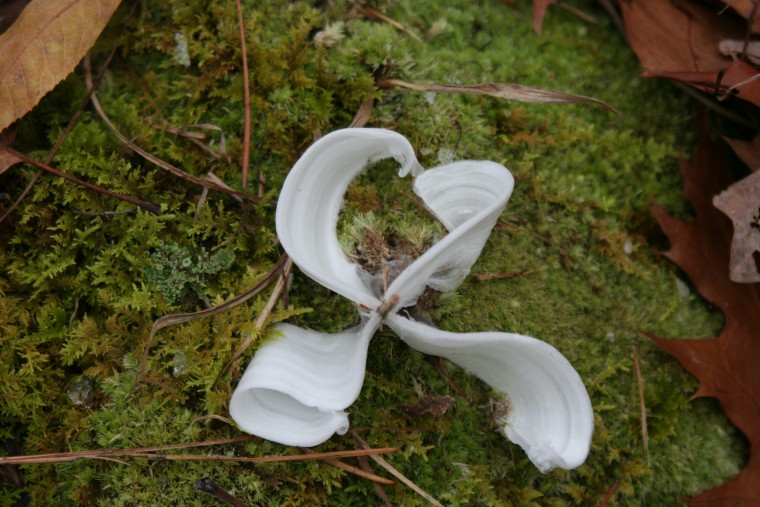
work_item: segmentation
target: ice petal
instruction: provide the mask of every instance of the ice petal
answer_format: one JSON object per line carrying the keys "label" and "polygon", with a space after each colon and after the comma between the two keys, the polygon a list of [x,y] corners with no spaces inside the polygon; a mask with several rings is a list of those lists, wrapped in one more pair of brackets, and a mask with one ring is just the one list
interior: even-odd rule
{"label": "ice petal", "polygon": [[510,172],[500,164],[487,161],[461,161],[427,170],[415,179],[414,189],[433,213],[437,216],[450,232],[402,272],[388,289],[388,294],[399,296],[399,303],[394,308],[412,305],[427,285],[436,290],[444,292],[456,288],[467,275],[480,253],[492,229],[510,197],[515,182]]}
{"label": "ice petal", "polygon": [[343,411],[358,397],[364,378],[368,345],[379,324],[379,317],[375,316],[358,326],[336,334],[327,334],[279,323],[275,328],[282,336],[262,345],[245,372],[232,396],[229,408],[231,416],[244,431],[285,445],[312,446],[320,444],[336,433],[343,434],[348,430],[348,415]]}
{"label": "ice petal", "polygon": [[357,272],[357,265],[348,260],[341,249],[337,237],[336,226],[343,195],[350,182],[371,162],[387,158],[396,159],[401,165],[399,172],[401,176],[421,170],[411,145],[404,137],[392,131],[381,129],[343,129],[326,135],[312,145],[297,162],[286,179],[279,197],[276,215],[276,224],[278,236],[283,246],[295,264],[307,275],[322,285],[356,302],[371,308],[377,307],[379,301],[362,281]]}
{"label": "ice petal", "polygon": [[580,466],[588,455],[594,423],[591,402],[580,376],[564,356],[551,345],[531,337],[515,334],[494,332],[468,333],[453,333],[437,329],[397,315],[391,315],[385,321],[400,337],[412,347],[425,353],[444,357],[482,379],[494,388],[507,394],[510,407],[504,432],[511,441],[521,446],[535,466],[545,473],[556,467],[570,469]]}

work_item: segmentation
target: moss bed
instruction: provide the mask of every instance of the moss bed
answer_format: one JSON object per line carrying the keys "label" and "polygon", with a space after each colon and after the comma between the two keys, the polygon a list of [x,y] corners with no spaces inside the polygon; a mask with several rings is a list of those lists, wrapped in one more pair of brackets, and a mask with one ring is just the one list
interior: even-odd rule
{"label": "moss bed", "polygon": [[[497,434],[492,416],[498,397],[475,378],[448,364],[445,371],[472,401],[457,395],[429,358],[407,347],[386,328],[371,344],[364,389],[349,410],[352,423],[371,446],[401,448],[387,460],[443,504],[514,506],[598,505],[616,483],[610,506],[670,505],[735,476],[746,458],[746,444],[712,399],[688,400],[697,382],[640,333],[645,330],[666,337],[711,337],[722,327],[722,316],[699,298],[673,266],[658,253],[668,246],[649,209],[654,200],[682,218],[692,213],[681,192],[677,158],[694,152],[694,104],[665,83],[640,79],[636,57],[594,1],[576,2],[600,21],[591,25],[563,10],[550,10],[539,38],[532,31],[531,1],[384,1],[374,7],[420,36],[420,42],[388,23],[371,20],[346,1],[243,1],[251,81],[253,190],[261,172],[266,180],[262,202],[242,204],[214,190],[203,200],[201,189],[148,163],[120,143],[91,109],[82,116],[52,162],[55,167],[114,191],[159,204],[158,216],[45,174],[16,211],[0,225],[0,433],[7,455],[137,447],[235,437],[242,433],[227,419],[230,393],[265,334],[253,326],[273,288],[230,311],[158,331],[143,375],[140,362],[154,320],[166,314],[189,312],[223,303],[256,284],[280,257],[273,220],[278,189],[292,164],[317,135],[347,126],[367,98],[377,99],[369,126],[393,129],[409,138],[426,167],[453,159],[493,159],[513,170],[516,190],[473,270],[473,276],[520,271],[510,278],[468,281],[427,310],[438,327],[454,331],[507,331],[535,336],[556,346],[580,372],[592,399],[597,424],[589,459],[579,469],[540,474],[519,448]],[[244,114],[240,46],[235,2],[172,1],[124,3],[91,53],[96,68],[118,46],[99,88],[99,100],[120,131],[149,152],[198,176],[211,172],[239,190]],[[219,501],[192,488],[204,476],[249,505],[381,505],[372,483],[324,463],[249,464],[133,459],[128,464],[99,460],[27,466],[1,474],[1,505],[218,505]],[[418,83],[465,84],[512,82],[594,97],[614,105],[621,117],[590,104],[553,106],[501,101],[485,97],[376,89],[380,76]],[[42,161],[87,93],[78,69],[20,123],[15,148]],[[403,231],[422,214],[410,198],[410,181],[393,178],[389,167],[362,178],[348,194],[343,227],[360,213],[371,211]],[[337,331],[357,321],[352,305],[295,271],[286,306],[281,302],[267,322],[287,320],[323,331]],[[180,452],[249,455],[293,454],[301,451],[257,439],[248,442]],[[454,407],[441,417],[411,415],[399,407],[414,404],[424,395],[456,397]],[[5,210],[34,174],[32,166],[18,166],[0,176]],[[214,124],[203,143],[224,156],[216,158],[160,125],[180,126]],[[399,482],[384,488],[395,505],[423,505],[427,502]],[[634,352],[645,384],[649,440],[645,453]],[[254,333],[254,346],[215,384],[221,370],[248,333]],[[330,439],[318,451],[353,449],[349,435]]]}

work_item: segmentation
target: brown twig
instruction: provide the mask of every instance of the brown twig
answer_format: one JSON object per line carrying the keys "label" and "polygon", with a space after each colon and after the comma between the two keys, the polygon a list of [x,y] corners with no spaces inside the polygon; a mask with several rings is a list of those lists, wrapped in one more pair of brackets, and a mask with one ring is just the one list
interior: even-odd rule
{"label": "brown twig", "polygon": [[149,352],[153,342],[156,332],[165,327],[198,319],[208,317],[233,308],[243,303],[256,295],[266,288],[289,260],[285,253],[280,258],[270,270],[256,285],[230,300],[216,307],[211,308],[192,313],[168,315],[158,318],[154,323],[146,342],[140,367],[140,376],[144,377]]}
{"label": "brown twig", "polygon": [[[384,502],[387,507],[392,507],[392,505],[383,486],[377,482],[373,482],[374,489],[378,495]],[[372,469],[366,456],[362,456],[357,458],[357,460],[363,470],[369,473],[372,473]]]}
{"label": "brown twig", "polygon": [[[431,504],[437,507],[443,507],[441,503],[439,502],[429,494],[423,490],[412,481],[405,476],[388,462],[378,455],[372,454],[367,455],[410,488],[416,493],[427,500]],[[364,449],[369,449],[368,444],[354,431],[352,431],[353,436],[357,443]]]}
{"label": "brown twig", "polygon": [[248,180],[248,176],[250,156],[251,115],[250,110],[251,106],[249,85],[248,66],[243,15],[242,8],[240,0],[236,0],[237,11],[241,45],[244,95],[244,123],[242,173],[242,189],[246,191]]}
{"label": "brown twig", "polygon": [[[153,155],[135,144],[120,132],[116,128],[110,120],[99,101],[94,91],[91,96],[91,102],[98,115],[112,133],[126,146],[133,151],[154,164],[172,174],[197,185],[228,194],[237,196],[257,203],[260,199],[256,196],[242,192],[235,191],[223,186],[214,183],[206,179],[194,176]],[[83,66],[86,83],[90,86],[92,81],[91,68],[89,61],[89,56],[85,57]]]}
{"label": "brown twig", "polygon": [[359,8],[361,12],[371,19],[377,20],[389,23],[395,28],[405,33],[418,42],[422,42],[421,38],[413,32],[400,23],[394,20],[374,9],[366,6],[362,6]]}
{"label": "brown twig", "polygon": [[593,16],[587,13],[576,7],[561,1],[557,1],[554,5],[565,10],[570,13],[574,15],[580,19],[587,22],[591,24],[598,24],[598,20]]}
{"label": "brown twig", "polygon": [[192,485],[194,489],[208,494],[234,507],[248,507],[246,504],[223,489],[218,486],[210,477],[204,477]]}
{"label": "brown twig", "polygon": [[[265,307],[255,322],[254,327],[256,334],[264,328],[265,324],[276,304],[282,295],[287,285],[287,280],[293,265],[292,261],[284,254],[285,260],[280,269],[281,273],[276,285]],[[230,369],[237,360],[247,349],[252,343],[254,338],[254,334],[248,334],[242,343],[222,369],[212,385],[213,391],[220,380]]]}
{"label": "brown twig", "polygon": [[438,356],[434,356],[434,360],[437,370],[440,375],[447,383],[452,389],[469,403],[472,403],[472,397],[468,394],[452,380],[446,371],[444,363],[445,358]]}
{"label": "brown twig", "polygon": [[498,279],[503,279],[535,273],[537,271],[535,270],[522,269],[524,270],[517,270],[508,272],[496,273],[486,273],[472,276],[472,280],[478,282],[489,280]]}
{"label": "brown twig", "polygon": [[[395,484],[392,480],[381,477],[371,472],[371,470],[367,471],[359,469],[340,460],[331,458],[323,460],[329,464],[335,466],[355,475],[372,481],[376,483],[390,485]],[[301,451],[306,454],[312,454],[316,451],[306,448],[300,448]],[[366,458],[366,456],[362,456],[360,458]]]}
{"label": "brown twig", "polygon": [[637,349],[634,345],[632,350],[634,374],[637,382],[641,416],[641,428],[644,451],[647,464],[649,464],[650,460],[648,442],[649,439],[648,435],[647,414],[644,393],[644,384],[640,368]]}
{"label": "brown twig", "polygon": [[10,148],[4,148],[24,162],[31,164],[40,169],[82,186],[103,194],[135,205],[149,212],[157,215],[161,213],[160,208],[158,205],[121,194],[115,193],[99,186],[79,179],[73,176],[58,170],[44,163],[31,158],[22,153]]}
{"label": "brown twig", "polygon": [[625,35],[625,28],[624,23],[621,16],[614,3],[610,0],[598,0],[598,3],[607,11],[616,27],[620,32],[621,34]]}
{"label": "brown twig", "polygon": [[619,479],[614,482],[612,486],[602,501],[599,505],[599,507],[606,507],[607,504],[612,497],[619,485],[621,481],[620,479]]}
{"label": "brown twig", "polygon": [[243,436],[234,438],[199,442],[185,443],[127,449],[107,449],[15,456],[6,456],[0,457],[0,465],[50,464],[70,462],[82,459],[131,458],[143,458],[152,460],[171,461],[214,461],[256,463],[275,463],[301,461],[321,461],[329,459],[354,458],[360,456],[376,455],[396,452],[399,448],[382,448],[355,450],[336,451],[317,453],[259,457],[236,457],[213,455],[175,454],[157,454],[165,451],[222,445],[247,441],[257,438],[249,436]]}

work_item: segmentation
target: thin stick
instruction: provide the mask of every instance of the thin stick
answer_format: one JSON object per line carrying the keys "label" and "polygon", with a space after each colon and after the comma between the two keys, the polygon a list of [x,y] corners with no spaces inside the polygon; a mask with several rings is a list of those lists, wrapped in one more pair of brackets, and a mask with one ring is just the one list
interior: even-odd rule
{"label": "thin stick", "polygon": [[31,164],[45,171],[77,184],[106,195],[136,205],[144,210],[157,215],[161,213],[160,208],[158,205],[121,194],[115,193],[99,186],[79,179],[73,176],[58,170],[44,163],[31,158],[22,153],[10,148],[4,148],[8,151],[23,161]]}
{"label": "thin stick", "polygon": [[615,492],[621,481],[620,479],[619,479],[614,482],[612,486],[602,501],[599,505],[599,507],[606,507],[607,504],[612,497]]}
{"label": "thin stick", "polygon": [[[359,456],[371,456],[377,454],[385,454],[398,451],[397,447],[382,447],[377,449],[364,449],[344,451],[318,452],[311,454],[295,454],[283,456],[248,457],[216,456],[207,456],[195,454],[157,454],[151,450],[145,451],[141,449],[107,449],[92,451],[66,452],[25,456],[6,456],[0,457],[0,465],[33,465],[57,463],[65,463],[82,459],[100,459],[120,457],[125,458],[142,458],[160,461],[223,461],[237,463],[282,463],[294,461],[323,461],[327,459],[346,458],[355,458]],[[210,443],[205,445],[219,445]]]}
{"label": "thin stick", "polygon": [[617,9],[611,1],[612,0],[597,0],[601,5],[608,13],[619,31],[625,36],[625,30],[624,23]]}
{"label": "thin stick", "polygon": [[386,22],[390,24],[397,29],[405,33],[411,37],[418,42],[422,42],[420,37],[400,23],[392,19],[376,10],[369,7],[364,6],[359,8],[365,15],[372,19],[378,20]]}
{"label": "thin stick", "polygon": [[453,381],[446,371],[444,362],[445,358],[438,356],[434,356],[434,360],[437,370],[439,374],[455,392],[471,404],[472,400],[471,396],[467,393]]}
{"label": "thin stick", "polygon": [[[371,458],[406,485],[416,493],[424,498],[433,505],[437,507],[443,507],[443,505],[405,476],[389,463],[381,457],[370,453],[369,457]],[[352,431],[354,438],[361,447],[365,449],[369,449],[368,444],[356,434],[356,432]]]}
{"label": "thin stick", "polygon": [[[376,483],[391,485],[395,483],[392,480],[381,477],[369,471],[362,470],[339,460],[330,458],[332,459],[325,459],[324,461],[329,464],[335,466],[355,475],[368,479]],[[306,448],[301,448],[301,451],[306,454],[312,454],[316,451]],[[366,458],[366,456],[362,456],[360,458]]]}
{"label": "thin stick", "polygon": [[508,272],[498,273],[488,273],[476,275],[473,276],[472,279],[477,282],[496,279],[503,279],[530,274],[536,272],[536,270],[529,270],[525,269],[523,270],[517,270]]}
{"label": "thin stick", "polygon": [[558,7],[563,9],[581,19],[591,24],[598,24],[598,20],[593,16],[571,5],[565,3],[559,0],[555,5]]}
{"label": "thin stick", "polygon": [[251,105],[249,85],[248,66],[243,15],[242,8],[240,0],[236,0],[237,12],[241,44],[244,98],[244,123],[242,173],[242,189],[245,191],[247,187],[250,156],[250,146],[251,116],[250,109]]}
{"label": "thin stick", "polygon": [[[377,494],[384,502],[387,507],[393,507],[382,485],[374,481],[373,485]],[[372,469],[366,456],[356,458],[363,470],[369,473],[372,473]]]}
{"label": "thin stick", "polygon": [[[259,201],[259,197],[243,192],[238,192],[214,183],[208,180],[194,176],[153,155],[135,144],[120,132],[116,128],[106,114],[97,97],[97,93],[93,92],[91,98],[91,102],[97,113],[112,133],[126,146],[147,160],[170,173],[194,184],[214,190],[233,195],[256,202]],[[92,79],[89,61],[89,57],[84,59],[85,79],[89,87]]]}
{"label": "thin stick", "polygon": [[641,415],[641,427],[644,451],[647,464],[650,464],[650,458],[648,444],[648,435],[647,414],[644,393],[644,385],[639,364],[637,349],[634,345],[632,349],[634,372],[637,381]]}
{"label": "thin stick", "polygon": [[256,334],[262,330],[274,307],[282,295],[287,284],[287,280],[293,265],[292,261],[288,257],[282,268],[282,272],[274,289],[265,307],[262,311],[254,325],[255,334],[248,334],[242,343],[220,372],[212,386],[212,391],[219,381],[229,370],[237,360],[248,348],[251,344]]}
{"label": "thin stick", "polygon": [[231,309],[243,303],[256,295],[266,288],[289,259],[286,254],[283,254],[274,266],[270,270],[256,285],[230,300],[216,307],[211,308],[191,313],[166,315],[159,318],[154,322],[146,343],[144,350],[140,368],[140,376],[144,377],[149,352],[153,342],[156,332],[165,327],[206,317]]}
{"label": "thin stick", "polygon": [[234,507],[247,507],[247,505],[220,487],[209,477],[204,477],[192,485],[194,489],[208,494]]}

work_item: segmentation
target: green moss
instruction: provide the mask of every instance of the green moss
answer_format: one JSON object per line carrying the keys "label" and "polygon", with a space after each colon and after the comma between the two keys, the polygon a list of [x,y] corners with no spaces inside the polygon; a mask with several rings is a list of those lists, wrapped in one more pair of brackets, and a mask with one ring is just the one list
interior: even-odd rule
{"label": "green moss", "polygon": [[[95,115],[84,114],[51,164],[83,179],[161,205],[158,217],[46,174],[0,230],[0,434],[10,451],[32,453],[101,448],[124,448],[237,436],[240,431],[225,421],[230,393],[265,333],[253,327],[268,298],[268,291],[228,312],[160,330],[151,346],[144,378],[138,368],[154,319],[220,304],[259,282],[279,257],[273,214],[278,190],[290,166],[318,134],[346,126],[366,98],[377,98],[370,126],[391,128],[409,137],[426,167],[455,159],[490,159],[510,167],[516,178],[515,193],[473,269],[474,275],[524,270],[522,276],[477,282],[469,278],[458,290],[432,299],[426,311],[439,327],[454,331],[502,330],[536,336],[556,346],[581,373],[595,406],[596,428],[589,460],[579,469],[540,475],[521,450],[496,433],[500,399],[477,379],[448,364],[446,374],[472,398],[470,403],[457,395],[432,362],[384,329],[371,344],[365,386],[349,413],[368,444],[401,448],[389,461],[430,494],[451,505],[597,505],[617,479],[616,505],[666,505],[730,479],[744,463],[747,446],[712,400],[687,401],[697,382],[641,334],[643,330],[670,337],[713,337],[722,325],[721,316],[679,282],[680,275],[658,252],[666,246],[648,207],[653,199],[681,217],[692,213],[680,190],[677,157],[693,153],[692,103],[662,82],[640,80],[637,60],[593,1],[582,4],[601,19],[592,27],[561,10],[550,9],[541,38],[533,35],[529,2],[514,8],[495,1],[387,2],[376,7],[422,36],[420,43],[388,24],[368,20],[346,2],[243,2],[251,78],[253,170],[266,178],[262,202],[242,204],[214,190],[204,197],[200,189],[143,161],[120,145]],[[115,43],[121,46],[99,90],[100,101],[119,129],[141,147],[199,177],[210,172],[239,189],[244,114],[237,18],[233,2],[182,1],[141,4],[133,15],[121,9],[93,52],[96,66]],[[214,500],[193,490],[192,484],[205,475],[250,505],[378,505],[372,484],[325,464],[257,465],[133,460],[128,464],[84,460],[64,464],[24,466],[22,486],[3,481],[0,499],[6,506],[27,495],[35,505],[213,505]],[[368,229],[379,233],[384,241],[420,252],[442,232],[411,198],[411,181],[397,179],[386,162],[357,180],[348,192],[340,225],[348,254],[369,256]],[[592,105],[547,106],[499,101],[481,97],[375,89],[377,76],[429,83],[519,82],[604,99],[623,113],[620,118]],[[355,306],[295,271],[287,307],[279,306],[270,317],[334,333],[358,322]],[[73,74],[20,123],[16,148],[42,160],[86,93],[79,73]],[[412,416],[398,407],[414,403],[423,395],[458,397],[455,407],[441,418]],[[258,455],[299,452],[270,442],[256,440],[197,452]],[[640,361],[648,412],[649,460],[644,454],[637,383],[633,373],[633,348]],[[34,169],[17,166],[1,176],[4,192],[18,197]],[[201,141],[216,157],[164,126],[187,128],[196,124],[213,124]],[[398,484],[385,488],[395,505],[426,505],[410,489]],[[253,346],[225,377],[219,374],[247,334],[253,334]],[[93,388],[88,403],[76,404],[69,393],[84,378]],[[316,34],[330,26],[343,28],[333,44],[313,44]],[[353,448],[352,438],[335,436],[321,450]]]}

